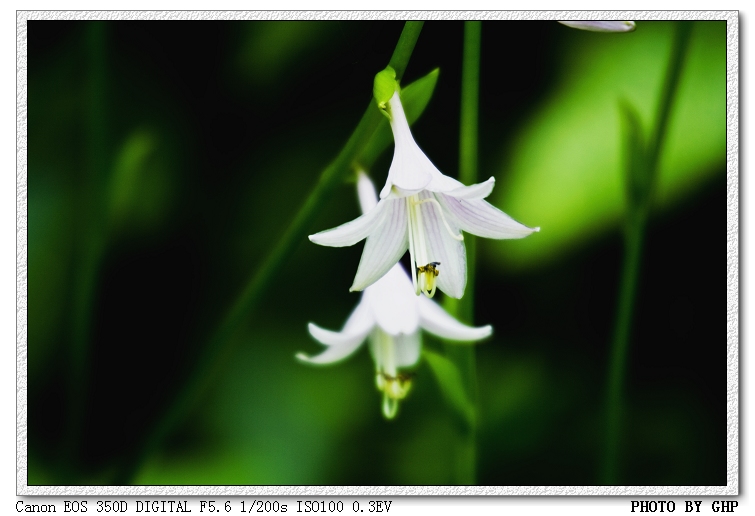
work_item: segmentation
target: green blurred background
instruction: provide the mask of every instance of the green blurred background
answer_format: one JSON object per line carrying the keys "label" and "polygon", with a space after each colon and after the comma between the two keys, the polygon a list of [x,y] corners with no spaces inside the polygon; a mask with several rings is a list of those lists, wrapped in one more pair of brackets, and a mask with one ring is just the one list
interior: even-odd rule
{"label": "green blurred background", "polygon": [[[336,156],[371,100],[372,77],[388,63],[403,22],[214,22],[152,21],[90,22],[28,21],[28,481],[30,485],[115,483],[193,372],[203,347],[245,284],[289,224],[324,167]],[[606,374],[622,257],[621,219],[624,208],[619,101],[634,103],[649,128],[671,46],[674,22],[639,22],[633,34],[603,34],[578,31],[553,22],[483,22],[480,98],[480,177],[498,179],[490,202],[541,232],[521,241],[479,241],[475,323],[494,325],[494,337],[477,348],[480,407],[480,485],[595,485],[603,448]],[[255,313],[250,313],[222,370],[158,447],[138,463],[130,482],[144,484],[451,484],[452,445],[458,429],[426,364],[419,365],[413,389],[395,421],[383,420],[370,357],[364,348],[347,362],[327,368],[306,367],[293,359],[296,352],[316,353],[320,348],[306,333],[307,322],[338,330],[360,297],[348,292],[363,246],[333,250],[302,241]],[[630,345],[621,477],[626,485],[722,485],[726,483],[726,353],[724,336],[713,337],[712,210],[722,210],[726,196],[726,22],[697,22],[671,120],[645,252]],[[440,66],[440,76],[432,101],[413,128],[416,140],[442,172],[455,177],[458,164],[459,104],[463,23],[426,22],[404,77],[405,85]],[[344,184],[311,224],[312,233],[349,221],[359,213],[353,185]],[[385,179],[392,153],[390,148],[370,171],[379,187]]]}

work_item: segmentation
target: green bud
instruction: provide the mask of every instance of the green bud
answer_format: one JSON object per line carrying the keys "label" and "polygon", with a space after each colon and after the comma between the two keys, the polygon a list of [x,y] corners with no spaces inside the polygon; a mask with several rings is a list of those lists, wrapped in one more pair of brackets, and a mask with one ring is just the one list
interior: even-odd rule
{"label": "green bud", "polygon": [[373,90],[373,94],[377,104],[383,114],[388,115],[385,111],[386,106],[390,99],[398,89],[398,82],[396,79],[396,72],[392,67],[388,66],[375,76]]}

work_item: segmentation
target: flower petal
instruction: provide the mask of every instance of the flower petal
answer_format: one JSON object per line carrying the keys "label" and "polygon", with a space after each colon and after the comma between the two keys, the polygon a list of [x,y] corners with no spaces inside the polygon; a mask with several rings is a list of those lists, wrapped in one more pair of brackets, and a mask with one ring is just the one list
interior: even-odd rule
{"label": "flower petal", "polygon": [[495,177],[490,177],[487,181],[469,186],[462,185],[452,190],[442,192],[443,194],[451,196],[457,199],[464,199],[469,200],[486,198],[492,191],[495,185]]}
{"label": "flower petal", "polygon": [[360,170],[358,174],[357,187],[359,202],[363,214],[368,212],[377,206],[378,200],[374,185],[365,172]]}
{"label": "flower petal", "polygon": [[362,299],[347,320],[342,331],[338,332],[323,329],[313,323],[309,323],[308,329],[313,338],[329,347],[320,354],[312,357],[300,352],[296,355],[298,359],[306,362],[318,364],[329,364],[346,358],[359,348],[374,325],[369,304]]}
{"label": "flower petal", "polygon": [[355,219],[332,229],[323,231],[309,236],[310,241],[317,244],[326,246],[337,247],[351,246],[369,236],[380,224],[384,215],[385,207],[385,203],[379,203],[374,208]]}
{"label": "flower petal", "polygon": [[426,188],[433,178],[433,171],[437,169],[409,135],[410,141],[401,142],[397,139],[394,154],[386,184],[380,194],[380,199],[386,199],[390,194],[392,198],[411,196]]}
{"label": "flower petal", "polygon": [[316,364],[331,364],[342,360],[346,358],[356,351],[364,341],[366,335],[358,336],[353,336],[346,338],[340,333],[322,329],[310,322],[309,330],[313,337],[319,340],[324,339],[333,342],[339,339],[343,341],[337,345],[332,345],[316,356],[309,356],[301,352],[296,354],[296,358],[301,361]]}
{"label": "flower petal", "polygon": [[572,28],[597,32],[631,32],[635,30],[636,26],[634,21],[560,21],[558,22]]}
{"label": "flower petal", "polygon": [[353,284],[349,291],[358,291],[364,289],[378,280],[403,256],[408,247],[408,239],[407,235],[408,227],[406,204],[404,199],[386,199],[378,202],[378,208],[373,209],[370,213],[383,206],[384,215],[381,222],[367,239]]}
{"label": "flower petal", "polygon": [[[441,208],[436,203],[423,203],[420,207],[426,235],[430,261],[440,262],[437,285],[445,294],[458,299],[462,297],[466,283],[466,254],[463,241],[455,240],[447,229],[439,212]],[[453,234],[460,234],[459,228],[454,218],[445,218]],[[432,193],[424,192],[420,195],[420,199],[434,198]],[[435,194],[435,197],[439,197],[443,194]]]}
{"label": "flower petal", "polygon": [[395,197],[401,197],[417,193],[426,187],[433,178],[433,172],[437,170],[414,140],[402,106],[399,93],[395,92],[389,102],[391,119],[390,123],[394,138],[395,145],[393,158],[386,183],[380,194],[380,199],[385,199],[391,194]]}
{"label": "flower petal", "polygon": [[443,194],[436,194],[437,200],[456,222],[461,229],[469,233],[486,238],[501,239],[509,239],[522,238],[540,230],[538,228],[530,228],[516,221],[498,209],[482,199],[470,200],[459,199]]}
{"label": "flower petal", "polygon": [[396,263],[386,274],[375,283],[366,289],[364,293],[365,299],[371,308],[375,323],[386,333],[393,336],[400,334],[409,334],[418,331],[419,323],[419,315],[416,301],[417,297],[415,293],[410,279],[400,264]]}
{"label": "flower petal", "polygon": [[419,331],[411,333],[397,335],[394,339],[396,368],[409,367],[415,365],[418,361],[420,357],[421,345],[421,335]]}
{"label": "flower petal", "polygon": [[433,178],[431,182],[427,185],[426,190],[433,192],[447,192],[456,190],[466,188],[462,183],[455,179],[445,175],[439,171],[434,165],[432,173]]}
{"label": "flower petal", "polygon": [[419,302],[420,324],[423,329],[439,337],[451,340],[462,341],[476,341],[487,337],[492,334],[492,327],[488,325],[481,327],[470,327],[458,321],[450,315],[434,301],[420,295]]}
{"label": "flower petal", "polygon": [[[349,316],[345,323],[341,333],[354,336],[365,335],[374,327],[375,321],[372,308],[368,299],[362,294],[360,301]],[[330,345],[326,341],[320,340],[323,344]]]}
{"label": "flower petal", "polygon": [[[318,355],[313,356],[309,356],[302,352],[296,353],[296,357],[299,361],[315,364],[331,364],[345,359],[358,349],[364,340],[364,339],[356,341],[351,341],[347,344],[340,346],[331,346]],[[334,333],[327,330],[322,330],[323,332]]]}

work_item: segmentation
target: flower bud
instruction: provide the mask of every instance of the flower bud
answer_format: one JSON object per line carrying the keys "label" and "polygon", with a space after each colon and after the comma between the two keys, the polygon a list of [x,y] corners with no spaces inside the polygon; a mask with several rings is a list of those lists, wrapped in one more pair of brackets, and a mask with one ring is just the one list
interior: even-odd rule
{"label": "flower bud", "polygon": [[395,70],[389,66],[376,75],[374,80],[373,93],[376,102],[382,113],[389,118],[391,118],[386,111],[386,105],[394,94],[399,88]]}

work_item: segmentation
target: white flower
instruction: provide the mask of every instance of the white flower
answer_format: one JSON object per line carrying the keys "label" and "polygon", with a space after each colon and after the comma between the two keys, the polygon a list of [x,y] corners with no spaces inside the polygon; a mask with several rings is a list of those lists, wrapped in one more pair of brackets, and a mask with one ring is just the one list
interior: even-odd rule
{"label": "white flower", "polygon": [[[411,375],[404,371],[418,362],[421,348],[420,328],[444,339],[460,341],[477,341],[492,334],[492,326],[470,327],[457,321],[432,300],[415,295],[410,280],[400,264],[395,263],[384,276],[363,291],[360,301],[340,332],[325,330],[312,323],[308,326],[310,334],[328,348],[320,354],[310,357],[302,353],[297,354],[297,359],[314,364],[329,364],[346,358],[356,351],[366,339],[376,365],[376,381],[378,389],[383,392],[382,411],[388,419],[394,417],[398,408],[398,402],[406,396],[411,386]],[[376,197],[374,188],[366,175],[360,174],[358,186],[360,202],[364,212],[375,211]]]}
{"label": "white flower", "polygon": [[409,250],[412,281],[416,295],[423,291],[430,298],[438,287],[451,297],[462,298],[466,283],[466,254],[460,230],[482,237],[498,239],[525,237],[540,229],[522,225],[484,200],[491,193],[495,181],[493,177],[483,183],[467,186],[441,173],[426,156],[413,139],[397,91],[391,98],[387,106],[395,142],[394,156],[385,186],[380,195],[380,200],[374,209],[367,211],[360,217],[336,228],[318,233],[309,237],[312,242],[322,245],[338,247],[350,246],[366,238],[366,243],[351,291],[363,290],[384,275]]}
{"label": "white flower", "polygon": [[634,21],[626,21],[611,20],[607,21],[560,21],[558,22],[572,28],[596,32],[630,32],[635,30],[636,26]]}

